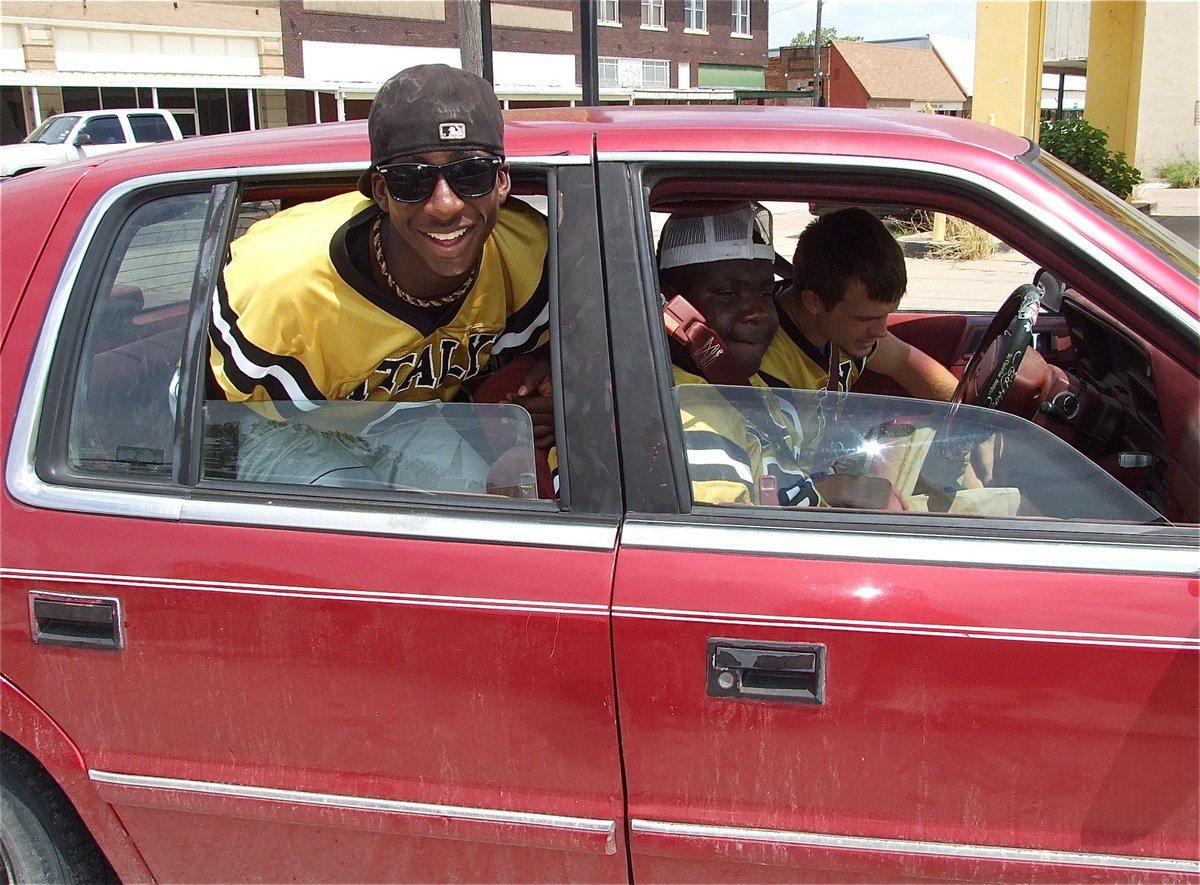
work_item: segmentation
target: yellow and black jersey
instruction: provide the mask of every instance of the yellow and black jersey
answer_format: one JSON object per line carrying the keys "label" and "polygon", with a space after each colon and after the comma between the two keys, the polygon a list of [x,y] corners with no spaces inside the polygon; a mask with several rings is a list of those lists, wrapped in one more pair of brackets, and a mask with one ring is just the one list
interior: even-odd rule
{"label": "yellow and black jersey", "polygon": [[[803,436],[798,418],[788,404],[774,395],[705,399],[703,403],[691,400],[683,393],[679,397],[689,476],[694,500],[699,503],[724,504],[728,503],[761,504],[795,507],[821,505],[821,497],[799,461]],[[673,365],[675,386],[708,384],[705,378]],[[750,377],[751,386],[765,390],[768,386],[758,375]],[[773,491],[761,481],[764,475],[775,478]]]}
{"label": "yellow and black jersey", "polygon": [[319,400],[452,401],[465,381],[479,374],[491,358],[506,358],[533,350],[548,340],[547,233],[544,217],[526,204],[514,199],[501,208],[495,228],[486,242],[475,284],[461,300],[436,310],[408,305],[375,283],[369,272],[369,226],[379,211],[374,202],[355,192],[289,209],[256,224],[232,245],[232,257],[215,292],[210,333],[210,364],[215,380],[230,401],[286,401],[302,409]]}
{"label": "yellow and black jersey", "polygon": [[[769,386],[802,390],[821,390],[827,387],[829,380],[829,343],[823,348],[816,348],[785,312],[779,310],[779,327],[762,361],[759,374]],[[861,375],[878,345],[866,357],[855,359],[842,355],[839,364],[838,390],[848,392]]]}

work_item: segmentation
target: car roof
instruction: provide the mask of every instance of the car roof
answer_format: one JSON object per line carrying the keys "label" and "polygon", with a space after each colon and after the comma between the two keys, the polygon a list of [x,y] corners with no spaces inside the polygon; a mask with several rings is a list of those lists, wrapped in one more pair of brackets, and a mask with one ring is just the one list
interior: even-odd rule
{"label": "car roof", "polygon": [[[590,157],[594,144],[598,153],[723,152],[848,155],[948,162],[969,167],[988,166],[987,158],[1010,160],[1030,149],[1030,142],[1019,136],[966,120],[916,112],[851,109],[741,106],[607,106],[587,108],[528,109],[506,112],[506,146],[509,157]],[[92,161],[116,179],[174,171],[286,165],[369,163],[366,120],[348,122],[313,124],[186,139]]]}

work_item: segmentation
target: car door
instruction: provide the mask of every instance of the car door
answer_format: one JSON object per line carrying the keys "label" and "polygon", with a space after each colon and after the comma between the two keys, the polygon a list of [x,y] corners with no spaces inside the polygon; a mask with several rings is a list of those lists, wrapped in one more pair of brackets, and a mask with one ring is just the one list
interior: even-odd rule
{"label": "car door", "polygon": [[[513,173],[550,211],[552,313],[585,321],[571,333],[554,331],[561,493],[558,501],[407,489],[388,491],[245,482],[219,473],[222,439],[206,432],[205,383],[207,305],[226,250],[226,235],[279,208],[273,194],[353,189],[358,170],[278,175],[265,168],[236,179],[162,175],[99,194],[59,276],[44,326],[37,292],[28,293],[5,346],[32,352],[28,377],[5,376],[5,401],[21,403],[8,463],[3,572],[3,673],[75,744],[92,790],[111,806],[154,878],[165,881],[625,880],[627,869],[608,614],[618,513],[611,398],[596,367],[607,359],[600,302],[585,281],[600,278],[590,166],[553,167]],[[587,367],[559,358],[574,347],[593,355]]]}
{"label": "car door", "polygon": [[[645,342],[615,355],[618,412],[642,417],[621,425],[624,472],[631,480],[614,587],[613,630],[634,879],[700,881],[876,881],[985,879],[990,881],[1179,880],[1197,874],[1197,559],[1194,526],[1147,528],[1136,498],[1125,516],[1101,502],[1068,518],[1020,518],[982,511],[973,517],[854,510],[723,507],[693,503],[678,412],[685,387],[671,393],[647,199],[665,190],[675,201],[777,197],[805,178],[836,188],[852,160],[779,167],[770,182],[765,160],[749,170],[729,161],[639,156],[633,181],[601,143],[601,189],[610,287],[615,338]],[[1073,450],[1038,480],[1018,480],[1022,493],[1068,508],[1101,491],[1128,502],[1130,493]],[[873,413],[880,427],[920,410],[914,400],[809,394],[810,415],[824,410],[824,435],[854,427],[853,406]],[[1061,451],[1030,422],[985,411],[975,416],[993,434],[1004,418],[1022,422],[1038,445],[1013,440],[1003,457],[1045,466],[1044,452]],[[1062,247],[1036,219],[1024,218],[1034,238]],[[970,198],[985,207],[996,195],[980,191]]]}

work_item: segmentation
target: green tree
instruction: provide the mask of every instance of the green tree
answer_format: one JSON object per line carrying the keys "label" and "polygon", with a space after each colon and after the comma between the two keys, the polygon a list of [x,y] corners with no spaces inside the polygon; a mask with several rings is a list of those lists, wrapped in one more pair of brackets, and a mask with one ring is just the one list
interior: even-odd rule
{"label": "green tree", "polygon": [[[839,40],[861,42],[863,38],[856,36],[839,36],[836,27],[822,27],[820,31],[820,44],[824,45],[833,40]],[[813,30],[797,33],[792,39],[789,45],[793,47],[813,46]]]}
{"label": "green tree", "polygon": [[1108,135],[1082,118],[1055,121],[1042,121],[1040,128],[1039,143],[1042,148],[1122,199],[1129,198],[1135,185],[1142,181],[1142,175],[1138,169],[1129,164],[1124,153],[1110,151],[1107,146]]}

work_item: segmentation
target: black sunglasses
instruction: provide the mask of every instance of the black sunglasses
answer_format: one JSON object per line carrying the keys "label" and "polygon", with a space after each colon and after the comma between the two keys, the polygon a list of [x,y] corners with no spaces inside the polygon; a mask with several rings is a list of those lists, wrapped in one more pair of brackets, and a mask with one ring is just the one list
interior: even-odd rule
{"label": "black sunglasses", "polygon": [[379,165],[375,167],[383,178],[391,197],[397,201],[407,203],[425,202],[434,192],[438,178],[443,177],[454,192],[461,198],[470,199],[486,196],[495,188],[499,171],[504,161],[502,157],[489,156],[485,157],[471,157],[440,165],[434,165],[416,162]]}

